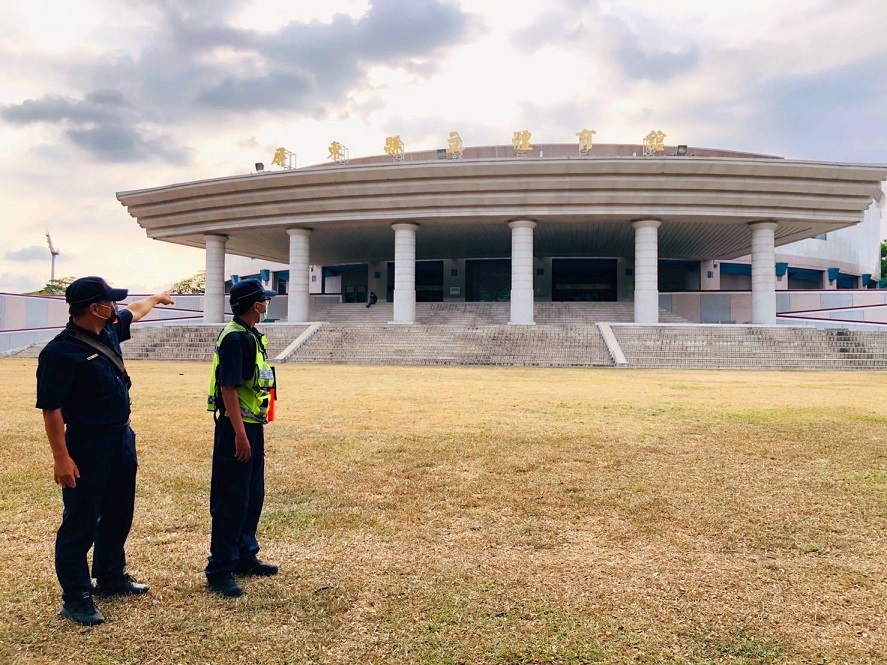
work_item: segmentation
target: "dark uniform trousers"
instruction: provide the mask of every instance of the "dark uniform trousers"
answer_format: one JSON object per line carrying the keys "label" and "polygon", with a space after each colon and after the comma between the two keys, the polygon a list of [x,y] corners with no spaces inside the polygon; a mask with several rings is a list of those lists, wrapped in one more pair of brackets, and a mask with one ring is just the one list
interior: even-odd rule
{"label": "dark uniform trousers", "polygon": [[264,429],[262,424],[245,422],[245,430],[251,446],[251,457],[246,463],[238,462],[235,458],[234,431],[229,418],[219,417],[215,427],[210,498],[210,511],[212,519],[210,554],[205,572],[207,576],[233,573],[239,562],[254,562],[259,549],[256,532],[264,501]]}
{"label": "dark uniform trousers", "polygon": [[69,453],[79,469],[80,476],[74,488],[63,488],[62,493],[64,508],[62,522],[57,534],[55,549],[56,571],[65,599],[80,598],[84,591],[91,591],[92,587],[87,560],[88,551],[94,544],[92,576],[100,580],[114,578],[124,573],[126,564],[124,548],[133,520],[137,464],[134,432],[127,426],[114,431],[79,430],[69,427],[66,431],[66,441]]}

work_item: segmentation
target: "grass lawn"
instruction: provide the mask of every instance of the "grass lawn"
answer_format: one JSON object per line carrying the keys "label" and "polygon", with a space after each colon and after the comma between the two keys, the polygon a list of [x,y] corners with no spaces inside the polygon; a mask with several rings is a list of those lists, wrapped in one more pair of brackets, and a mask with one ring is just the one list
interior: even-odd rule
{"label": "grass lawn", "polygon": [[887,373],[660,371],[422,367],[282,366],[276,421],[267,428],[266,504],[259,533],[263,557],[282,564],[276,578],[244,580],[245,596],[231,601],[207,594],[202,573],[208,549],[212,417],[204,411],[208,364],[129,362],[140,465],[135,524],[128,544],[129,570],[152,591],[143,598],[98,600],[107,624],[82,629],[56,616],[61,601],[51,554],[62,507],[39,412],[33,408],[35,360],[0,360],[0,564],[0,664],[232,663],[687,663],[886,663],[887,659]]}

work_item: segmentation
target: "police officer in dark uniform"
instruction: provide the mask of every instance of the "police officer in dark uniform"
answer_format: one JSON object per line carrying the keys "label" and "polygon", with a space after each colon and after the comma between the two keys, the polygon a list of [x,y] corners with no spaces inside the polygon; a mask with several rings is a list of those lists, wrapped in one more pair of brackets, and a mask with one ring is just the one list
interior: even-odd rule
{"label": "police officer in dark uniform", "polygon": [[[111,288],[102,277],[90,276],[74,280],[65,293],[71,317],[64,331],[51,340],[40,353],[37,371],[37,408],[43,411],[44,424],[54,459],[54,481],[62,486],[64,511],[55,546],[55,567],[63,593],[62,616],[83,625],[101,624],[105,619],[94,605],[93,595],[147,594],[148,586],[137,582],[126,572],[125,543],[132,525],[137,463],[134,434],[129,423],[130,409],[129,378],[122,361],[120,342],[130,339],[130,324],[141,319],[157,305],[175,304],[168,292],[153,295],[118,310],[117,302],[126,299],[128,290]],[[86,555],[94,544],[92,574],[98,583],[93,587]]]}
{"label": "police officer in dark uniform", "polygon": [[205,571],[209,590],[227,597],[241,596],[242,590],[233,575],[271,576],[277,574],[279,565],[258,560],[259,546],[256,535],[264,499],[264,425],[268,420],[274,384],[274,373],[267,360],[266,339],[254,326],[265,319],[269,301],[277,292],[268,290],[257,279],[245,279],[233,285],[230,292],[230,303],[235,316],[221,332],[216,344],[211,374],[207,408],[216,415],[210,498],[210,511],[212,519],[210,553]]}

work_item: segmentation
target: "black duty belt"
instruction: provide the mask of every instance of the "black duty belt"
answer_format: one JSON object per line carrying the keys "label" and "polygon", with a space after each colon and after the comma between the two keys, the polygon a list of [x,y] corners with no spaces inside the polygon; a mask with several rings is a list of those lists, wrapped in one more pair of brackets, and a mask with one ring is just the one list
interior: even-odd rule
{"label": "black duty belt", "polygon": [[92,425],[68,424],[66,429],[75,434],[110,434],[121,433],[127,430],[130,426],[130,422],[128,419],[125,423],[118,425]]}

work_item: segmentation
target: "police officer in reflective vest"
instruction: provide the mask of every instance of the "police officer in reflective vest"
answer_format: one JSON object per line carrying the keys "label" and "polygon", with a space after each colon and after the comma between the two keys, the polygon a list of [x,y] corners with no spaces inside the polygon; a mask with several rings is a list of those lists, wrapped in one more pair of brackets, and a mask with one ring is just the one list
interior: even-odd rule
{"label": "police officer in reflective vest", "polygon": [[[105,620],[93,602],[93,593],[103,596],[145,594],[149,586],[136,582],[126,571],[125,543],[133,520],[137,465],[135,436],[130,426],[130,380],[122,359],[120,343],[130,339],[130,324],[141,319],[158,304],[174,305],[168,291],[130,303],[119,311],[116,303],[127,298],[128,290],[111,288],[100,276],[78,278],[67,287],[65,296],[71,317],[64,331],[51,340],[38,356],[36,408],[42,409],[45,428],[53,456],[55,482],[61,485],[64,510],[55,545],[55,567],[63,593],[62,617],[84,625],[100,624]],[[93,588],[86,554],[93,545],[92,577],[98,580]]]}
{"label": "police officer in reflective vest", "polygon": [[245,279],[233,285],[230,292],[230,302],[234,317],[221,332],[216,341],[208,397],[208,409],[216,414],[210,500],[210,511],[212,520],[210,554],[205,571],[209,590],[227,597],[241,596],[242,590],[233,575],[268,576],[278,574],[278,565],[260,561],[257,556],[259,549],[256,533],[264,498],[264,425],[267,421],[274,384],[274,372],[267,360],[266,339],[254,326],[265,319],[269,302],[277,292],[266,290],[257,279]]}

